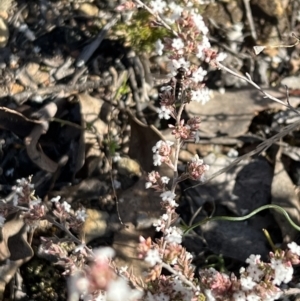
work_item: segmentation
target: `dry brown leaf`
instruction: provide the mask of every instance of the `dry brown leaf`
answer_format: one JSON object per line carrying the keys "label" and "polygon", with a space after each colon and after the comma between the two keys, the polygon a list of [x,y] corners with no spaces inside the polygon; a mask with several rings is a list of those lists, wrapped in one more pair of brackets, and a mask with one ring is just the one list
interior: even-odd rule
{"label": "dry brown leaf", "polygon": [[[289,176],[285,169],[283,164],[280,158],[280,153],[279,153],[276,160],[273,180],[272,185],[272,203],[281,207],[286,210],[291,218],[296,224],[300,225],[300,217],[299,198],[296,193],[295,186]],[[283,241],[286,243],[293,241],[298,234],[298,231],[293,228],[282,214],[272,209],[272,214],[273,214],[280,228],[282,233]]]}
{"label": "dry brown leaf", "polygon": [[164,140],[163,136],[159,132],[154,126],[149,126],[144,124],[137,119],[128,111],[127,112],[129,117],[131,128],[131,133],[129,145],[129,154],[130,158],[137,160],[140,164],[143,170],[149,172],[153,169],[153,156],[152,147],[160,140]]}
{"label": "dry brown leaf", "polygon": [[0,243],[0,257],[1,262],[6,262],[0,266],[0,298],[2,298],[5,287],[10,281],[15,274],[19,267],[24,263],[31,259],[33,255],[33,251],[31,247],[27,241],[27,227],[24,222],[23,218],[20,218],[19,214],[16,214],[4,224],[2,228],[2,239]]}
{"label": "dry brown leaf", "polygon": [[53,173],[57,170],[58,166],[58,164],[45,155],[41,147],[39,146],[38,141],[41,135],[46,133],[45,132],[45,126],[40,125],[36,125],[30,134],[24,140],[28,156],[32,161],[34,163],[42,169],[48,172]]}
{"label": "dry brown leaf", "polygon": [[44,154],[41,148],[38,144],[38,141],[41,135],[44,134],[48,130],[49,122],[48,120],[56,114],[57,108],[54,103],[49,103],[37,112],[34,114],[41,120],[35,120],[27,118],[25,116],[18,112],[4,107],[0,107],[0,128],[11,131],[21,137],[25,137],[24,142],[26,146],[27,152],[32,161],[42,169],[49,172],[54,172],[57,170],[58,164],[53,161],[48,157]]}

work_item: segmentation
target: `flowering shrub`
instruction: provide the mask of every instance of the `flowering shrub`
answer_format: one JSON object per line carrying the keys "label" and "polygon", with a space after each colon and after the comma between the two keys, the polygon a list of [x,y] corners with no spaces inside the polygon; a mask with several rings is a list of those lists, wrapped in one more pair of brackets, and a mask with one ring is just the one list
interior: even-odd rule
{"label": "flowering shrub", "polygon": [[[156,51],[158,55],[167,54],[169,61],[169,66],[172,77],[167,86],[163,87],[159,97],[161,106],[157,110],[158,116],[163,119],[175,118],[175,125],[169,126],[175,142],[159,140],[153,148],[153,165],[158,166],[165,163],[173,172],[173,180],[155,171],[149,172],[145,189],[153,189],[160,194],[162,207],[165,213],[154,223],[155,230],[162,233],[161,238],[154,241],[150,238],[140,237],[138,256],[149,264],[149,272],[143,282],[123,268],[115,267],[113,261],[114,252],[110,247],[92,251],[72,233],[79,234],[87,213],[83,207],[74,212],[68,203],[60,201],[60,197],[53,198],[51,202],[53,206],[51,216],[39,199],[34,196],[33,188],[29,181],[23,179],[18,181],[11,207],[20,209],[28,227],[35,228],[39,220],[46,219],[66,232],[78,246],[72,250],[71,254],[63,248],[63,240],[54,240],[43,238],[40,253],[54,256],[65,270],[64,274],[69,276],[69,300],[109,300],[113,301],[138,300],[160,301],[177,300],[233,300],[237,301],[276,300],[283,294],[279,286],[283,283],[290,283],[294,271],[292,265],[299,264],[300,248],[296,243],[290,243],[287,251],[277,250],[270,254],[270,263],[261,262],[259,255],[251,255],[246,261],[248,266],[240,269],[240,277],[219,272],[212,268],[203,270],[196,274],[192,263],[193,257],[182,245],[183,232],[176,223],[178,219],[176,196],[175,190],[179,182],[189,179],[201,182],[205,180],[205,173],[210,167],[196,155],[188,163],[184,172],[179,173],[177,166],[180,150],[186,141],[199,141],[198,131],[202,120],[194,116],[188,120],[182,119],[182,113],[187,103],[194,101],[204,104],[209,100],[209,91],[202,82],[208,71],[191,62],[193,57],[218,68],[221,61],[225,58],[225,54],[214,51],[211,47],[207,36],[208,30],[198,10],[196,1],[187,2],[188,9],[184,10],[182,6],[173,2],[169,3],[157,0],[150,1],[148,6],[138,0],[122,4],[117,10],[133,10],[140,5],[153,15],[152,25],[165,27],[174,36],[156,40]],[[10,208],[3,206],[0,223],[3,224]]]}

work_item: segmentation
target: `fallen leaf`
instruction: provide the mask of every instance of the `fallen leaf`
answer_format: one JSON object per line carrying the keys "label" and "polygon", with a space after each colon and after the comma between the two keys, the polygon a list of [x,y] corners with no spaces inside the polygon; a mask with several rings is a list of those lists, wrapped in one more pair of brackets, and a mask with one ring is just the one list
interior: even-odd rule
{"label": "fallen leaf", "polygon": [[[300,225],[300,217],[299,198],[295,190],[295,186],[289,176],[285,169],[283,164],[280,158],[281,152],[278,152],[276,161],[275,166],[274,175],[272,185],[272,203],[281,207],[286,210],[289,215],[294,222],[298,225]],[[272,209],[272,214],[273,214],[281,230],[283,240],[286,244],[294,240],[298,234],[297,230],[293,228],[282,214]]]}
{"label": "fallen leaf", "polygon": [[33,250],[27,241],[27,225],[25,225],[24,220],[20,217],[19,213],[15,213],[3,226],[1,230],[2,230],[2,239],[0,243],[0,259],[3,264],[0,267],[0,297],[2,296],[6,286],[14,276],[20,266],[32,258],[33,254]]}
{"label": "fallen leaf", "polygon": [[144,124],[137,119],[128,111],[129,118],[131,127],[131,132],[129,144],[129,150],[128,155],[133,159],[137,160],[141,166],[144,171],[149,172],[153,169],[153,156],[152,147],[160,140],[164,140],[163,136],[160,133],[154,126],[149,126]]}

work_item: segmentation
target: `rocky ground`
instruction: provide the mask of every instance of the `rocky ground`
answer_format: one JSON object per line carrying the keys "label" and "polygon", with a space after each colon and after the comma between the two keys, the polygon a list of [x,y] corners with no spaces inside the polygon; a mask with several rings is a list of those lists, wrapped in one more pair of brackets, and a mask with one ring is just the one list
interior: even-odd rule
{"label": "rocky ground", "polygon": [[[59,195],[75,209],[85,205],[88,215],[82,235],[91,247],[111,245],[117,250],[117,264],[133,265],[135,273],[140,274],[145,268],[135,255],[139,235],[147,236],[155,234],[151,225],[161,213],[159,196],[150,190],[145,190],[145,175],[153,169],[151,148],[161,138],[172,139],[166,122],[159,119],[155,109],[158,103],[156,82],[154,74],[167,72],[164,60],[156,56],[148,45],[152,40],[138,35],[138,43],[134,39],[138,34],[126,18],[114,9],[118,5],[117,1],[22,1],[0,0],[0,197],[5,201],[10,200],[17,179],[30,177],[36,193],[47,206],[50,199]],[[289,86],[289,102],[296,108],[299,104],[299,45],[291,33],[299,37],[299,2],[282,0],[218,1],[200,6],[210,30],[210,39],[215,48],[228,54],[225,65],[242,75],[248,72],[252,78],[265,92],[284,100],[288,97],[284,85]],[[199,154],[210,167],[211,175],[234,161],[237,157],[251,152],[263,141],[279,132],[285,126],[299,121],[299,117],[279,104],[263,97],[262,93],[239,78],[209,66],[206,83],[212,92],[212,99],[205,105],[190,103],[185,112],[188,116],[201,116],[200,144],[188,143],[180,154],[180,169],[184,167],[194,154]],[[188,190],[195,183],[185,182],[180,188],[179,213],[187,224],[203,218],[197,214],[197,209],[202,206],[207,214],[224,215],[242,215],[266,204],[278,204],[287,209],[293,220],[300,225],[298,191],[300,168],[299,133],[296,127],[261,156],[246,156],[244,161],[204,185]],[[46,222],[38,226],[30,242],[26,236],[22,222],[14,216],[3,227],[0,247],[1,261],[9,259],[15,264],[2,264],[0,276],[0,289],[6,300],[20,300],[29,296],[29,300],[65,300],[66,288],[61,268],[38,256],[40,236],[63,237],[63,233]],[[251,253],[267,256],[269,248],[260,229],[267,228],[275,242],[297,240],[298,236],[280,216],[268,211],[244,223],[216,222],[209,223],[185,239],[185,245],[195,256],[195,264],[200,268],[207,255],[222,254],[234,271]],[[252,49],[257,45],[294,45],[293,47],[268,47],[257,56]],[[165,174],[171,173],[162,166],[160,171]]]}

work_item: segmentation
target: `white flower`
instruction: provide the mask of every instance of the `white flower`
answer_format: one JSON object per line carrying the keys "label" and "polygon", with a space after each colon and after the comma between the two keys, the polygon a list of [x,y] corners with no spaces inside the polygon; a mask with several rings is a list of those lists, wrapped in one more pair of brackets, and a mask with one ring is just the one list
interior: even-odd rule
{"label": "white flower", "polygon": [[294,242],[292,242],[287,245],[291,251],[291,252],[296,254],[296,255],[300,256],[300,246],[299,246]]}
{"label": "white flower", "polygon": [[160,119],[166,119],[166,120],[170,119],[171,110],[167,108],[164,106],[160,107],[162,108],[157,108],[157,112]]}
{"label": "white flower", "polygon": [[156,143],[156,145],[152,147],[152,152],[155,153],[158,151],[159,151],[160,148],[163,142],[164,141],[160,140]]}
{"label": "white flower", "polygon": [[190,65],[190,62],[185,60],[184,56],[183,58],[182,56],[181,58],[177,60],[173,59],[169,64],[168,66],[170,69],[172,76],[175,76],[177,73],[178,68],[182,67],[186,69],[188,69]]}
{"label": "white flower", "polygon": [[249,265],[246,270],[247,270],[248,276],[252,278],[254,281],[259,282],[263,276],[264,274],[264,272],[260,269],[259,268],[257,265]]}
{"label": "white flower", "polygon": [[184,48],[184,44],[181,38],[174,38],[172,43],[172,47],[177,50],[179,50],[183,48]]}
{"label": "white flower", "polygon": [[252,254],[248,257],[250,258],[247,258],[245,262],[249,264],[250,265],[258,265],[256,264],[260,263],[260,261],[261,255],[256,255]]}
{"label": "white flower", "polygon": [[243,291],[245,291],[252,290],[257,284],[257,283],[253,281],[253,279],[249,276],[247,277],[241,277],[240,281],[241,283],[241,287]]}
{"label": "white flower", "polygon": [[171,192],[172,191],[167,191],[163,193],[159,196],[161,196],[163,201],[166,202],[168,202],[171,207],[177,207],[178,205],[175,200],[174,197],[175,199],[176,194]]}
{"label": "white flower", "polygon": [[171,22],[174,21],[178,20],[181,16],[182,10],[183,12],[183,7],[182,7],[174,2],[170,2],[168,6],[170,10],[172,13],[172,15],[170,17]]}
{"label": "white flower", "polygon": [[102,247],[95,250],[94,251],[95,258],[96,260],[98,259],[103,260],[112,259],[115,255],[115,250],[110,247]]}
{"label": "white flower", "polygon": [[120,274],[123,274],[127,272],[128,268],[128,266],[123,266],[122,268],[121,266],[119,270]]}
{"label": "white flower", "polygon": [[208,29],[203,20],[202,16],[198,14],[194,13],[193,12],[192,17],[194,21],[196,26],[200,32],[202,32],[203,35],[207,35],[208,31]]}
{"label": "white flower", "polygon": [[160,259],[159,253],[157,249],[150,249],[150,251],[149,249],[145,258],[145,261],[149,263],[152,267],[153,266],[157,263],[160,263],[161,261],[161,257]]}
{"label": "white flower", "polygon": [[169,206],[174,207],[178,207],[178,205],[175,200],[170,199],[168,200],[167,200],[169,204]]}
{"label": "white flower", "polygon": [[197,83],[202,82],[204,78],[207,73],[206,69],[205,71],[201,66],[192,74],[192,80]]}
{"label": "white flower", "polygon": [[156,153],[156,154],[153,155],[153,165],[156,166],[160,166],[162,163],[162,156],[160,156],[160,155]]}
{"label": "white flower", "polygon": [[76,219],[80,221],[84,222],[88,216],[85,209],[79,209],[81,210],[77,210],[76,213]]}
{"label": "white flower", "polygon": [[167,192],[163,192],[160,196],[164,202],[165,201],[166,201],[170,199],[174,199],[176,195],[176,194],[170,191],[165,191]]}
{"label": "white flower", "polygon": [[153,183],[152,185],[152,182],[146,182],[145,184],[145,188],[148,189],[151,187],[152,187]]}
{"label": "white flower", "polygon": [[204,53],[202,52],[206,49],[210,48],[211,46],[209,41],[207,37],[203,35],[201,43],[197,45],[197,52],[196,56],[201,59],[205,58],[204,57]]}
{"label": "white flower", "polygon": [[70,203],[69,205],[65,200],[62,204],[62,206],[66,212],[70,212],[71,207]]}
{"label": "white flower", "polygon": [[176,227],[171,227],[167,229],[166,228],[165,234],[166,234],[165,238],[167,242],[181,244],[182,242],[182,230]]}
{"label": "white flower", "polygon": [[172,281],[173,289],[176,292],[180,292],[183,297],[183,300],[193,300],[193,292],[191,288],[184,285],[183,282],[176,278]]}
{"label": "white flower", "polygon": [[286,265],[288,264],[283,263],[281,259],[277,259],[273,258],[271,260],[271,267],[274,269],[275,273],[273,281],[272,281],[274,285],[278,285],[279,286],[283,281],[283,283],[287,283],[291,281],[292,279],[293,271],[293,267],[291,266]]}
{"label": "white flower", "polygon": [[156,231],[159,232],[160,232],[165,225],[166,224],[161,221],[163,220],[158,219],[160,220],[157,220],[154,224],[153,222],[153,226],[154,226]]}
{"label": "white flower", "polygon": [[163,14],[164,13],[164,9],[166,6],[166,2],[164,1],[158,0],[154,0],[150,2],[150,5],[152,9],[155,13]]}
{"label": "white flower", "polygon": [[156,41],[155,45],[156,53],[161,56],[163,53],[164,45],[160,39]]}
{"label": "white flower", "polygon": [[164,145],[172,146],[175,143],[171,141],[166,140],[168,141],[159,140],[161,141],[158,141],[154,147],[152,147],[153,154],[154,153],[155,153],[160,150],[160,148]]}
{"label": "white flower", "polygon": [[168,183],[170,180],[171,179],[166,176],[164,176],[162,177],[161,178],[162,183],[167,184],[168,184]]}
{"label": "white flower", "polygon": [[121,301],[128,300],[128,301],[140,299],[142,296],[143,292],[131,288],[128,284],[126,280],[120,277],[119,277],[115,280],[113,280],[109,282],[106,294],[106,300],[117,301]]}
{"label": "white flower", "polygon": [[223,52],[222,52],[218,54],[216,58],[217,61],[220,62],[224,60],[227,56],[227,54]]}
{"label": "white flower", "polygon": [[209,93],[210,93],[208,88],[205,87],[198,90],[192,90],[192,95],[191,100],[193,101],[200,102],[204,105],[206,103],[210,100],[210,96]]}
{"label": "white flower", "polygon": [[164,214],[161,216],[162,220],[167,221],[168,219],[168,214],[164,213],[166,214]]}
{"label": "white flower", "polygon": [[57,197],[52,198],[50,201],[54,203],[57,203],[61,198],[61,196],[57,196]]}
{"label": "white flower", "polygon": [[153,226],[156,227],[156,231],[158,232],[164,230],[166,223],[164,223],[168,220],[168,216],[167,214],[163,214],[154,224],[153,222]]}

